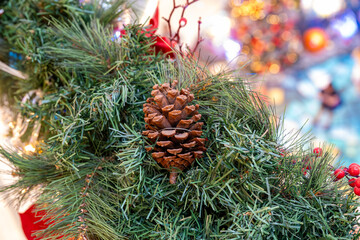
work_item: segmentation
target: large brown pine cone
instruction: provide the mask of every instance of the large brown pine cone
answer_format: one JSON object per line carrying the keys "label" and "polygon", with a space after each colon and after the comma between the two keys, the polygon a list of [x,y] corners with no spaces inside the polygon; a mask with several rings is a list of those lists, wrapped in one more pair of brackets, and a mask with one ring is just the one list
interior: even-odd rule
{"label": "large brown pine cone", "polygon": [[174,80],[171,88],[169,83],[165,83],[160,86],[157,83],[153,88],[152,95],[143,106],[143,110],[145,114],[146,131],[143,131],[143,135],[148,137],[153,144],[153,146],[147,148],[148,151],[152,151],[152,157],[162,166],[170,171],[170,183],[175,184],[177,175],[176,169],[183,170],[191,165],[195,159],[201,158],[206,148],[204,147],[205,139],[200,137],[202,133],[201,129],[204,122],[198,122],[202,115],[198,113],[199,105],[187,105],[194,99],[194,95],[187,89],[181,89],[180,93],[175,87],[178,81]]}

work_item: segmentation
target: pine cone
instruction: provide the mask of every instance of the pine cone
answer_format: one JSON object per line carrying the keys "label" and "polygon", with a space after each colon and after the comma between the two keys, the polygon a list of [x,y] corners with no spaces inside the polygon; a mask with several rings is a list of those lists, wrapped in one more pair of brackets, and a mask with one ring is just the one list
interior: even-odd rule
{"label": "pine cone", "polygon": [[187,105],[194,99],[194,95],[187,89],[181,89],[180,93],[175,87],[178,81],[174,80],[171,88],[169,83],[165,83],[160,86],[157,83],[153,88],[152,95],[143,106],[143,110],[145,114],[146,131],[143,131],[143,135],[148,137],[155,147],[148,147],[147,150],[152,151],[152,157],[162,166],[170,171],[170,183],[175,184],[177,176],[176,169],[184,170],[192,164],[195,159],[201,158],[206,148],[204,147],[205,139],[200,137],[202,133],[201,129],[204,122],[198,122],[202,115],[198,113],[199,105]]}

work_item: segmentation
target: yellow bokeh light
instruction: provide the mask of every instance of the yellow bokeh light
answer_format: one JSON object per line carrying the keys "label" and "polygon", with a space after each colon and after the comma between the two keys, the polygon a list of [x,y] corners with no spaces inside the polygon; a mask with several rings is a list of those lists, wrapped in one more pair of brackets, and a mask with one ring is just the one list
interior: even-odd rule
{"label": "yellow bokeh light", "polygon": [[294,52],[289,53],[287,54],[287,58],[290,63],[295,63],[297,61],[298,57],[296,53]]}
{"label": "yellow bokeh light", "polygon": [[11,122],[8,124],[9,128],[13,129],[14,128],[15,128],[14,124],[15,123]]}
{"label": "yellow bokeh light", "polygon": [[255,21],[264,17],[263,11],[264,9],[264,3],[263,1],[253,0],[246,0],[248,1],[243,1],[240,5],[236,2],[232,1],[231,5],[233,8],[230,14],[234,17],[250,17],[251,20]]}
{"label": "yellow bokeh light", "polygon": [[242,53],[247,55],[248,54],[250,53],[250,49],[246,44],[244,47],[243,45],[242,52]]}
{"label": "yellow bokeh light", "polygon": [[285,94],[283,89],[279,88],[271,88],[270,90],[269,88],[267,94],[269,99],[271,99],[271,101],[274,101],[275,105],[280,105],[284,103],[285,98]]}
{"label": "yellow bokeh light", "polygon": [[281,35],[282,39],[285,41],[289,41],[290,40],[292,36],[291,37],[291,32],[289,31],[284,31]]}
{"label": "yellow bokeh light", "polygon": [[251,66],[252,71],[257,72],[258,72],[262,71],[263,65],[260,61],[256,61],[252,63]]}
{"label": "yellow bokeh light", "polygon": [[33,152],[33,154],[36,150],[34,146],[31,144],[29,144],[24,147],[24,148],[26,152]]}
{"label": "yellow bokeh light", "polygon": [[273,15],[269,15],[267,18],[267,22],[270,24],[278,24],[280,21],[280,17],[277,15],[271,14]]}
{"label": "yellow bokeh light", "polygon": [[272,63],[269,68],[269,72],[273,74],[275,74],[279,73],[280,69],[280,66],[278,64],[274,63]]}

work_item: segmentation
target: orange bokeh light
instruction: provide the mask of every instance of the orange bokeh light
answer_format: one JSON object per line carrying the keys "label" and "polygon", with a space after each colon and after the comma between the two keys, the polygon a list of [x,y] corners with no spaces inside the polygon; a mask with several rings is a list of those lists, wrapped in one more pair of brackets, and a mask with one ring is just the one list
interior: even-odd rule
{"label": "orange bokeh light", "polygon": [[322,50],[328,43],[328,38],[326,33],[323,29],[319,28],[309,28],[304,34],[303,38],[304,46],[308,51],[312,52],[316,52]]}

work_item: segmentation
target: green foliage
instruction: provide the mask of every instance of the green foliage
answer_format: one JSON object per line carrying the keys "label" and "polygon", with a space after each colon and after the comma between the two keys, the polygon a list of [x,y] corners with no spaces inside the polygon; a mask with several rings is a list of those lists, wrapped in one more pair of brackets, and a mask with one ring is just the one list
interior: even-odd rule
{"label": "green foliage", "polygon": [[[59,236],[76,237],[84,235],[88,239],[326,239],[351,239],[356,236],[351,233],[356,223],[358,201],[341,183],[333,181],[331,164],[334,158],[327,148],[323,157],[316,158],[305,146],[308,142],[306,138],[296,142],[284,141],[282,129],[276,122],[273,113],[260,96],[249,90],[249,84],[229,73],[213,74],[196,62],[186,59],[169,60],[155,54],[152,48],[152,39],[146,36],[144,26],[134,24],[127,26],[126,33],[119,41],[111,41],[111,32],[107,26],[109,13],[105,11],[99,11],[94,18],[82,10],[67,7],[83,17],[74,17],[74,12],[61,18],[47,15],[45,31],[47,40],[35,47],[41,54],[41,60],[33,66],[42,68],[42,84],[34,84],[45,92],[41,105],[25,105],[26,113],[34,119],[42,119],[42,137],[46,140],[41,146],[42,154],[27,155],[1,149],[1,153],[15,166],[19,181],[3,190],[22,199],[27,197],[35,187],[41,190],[37,202],[39,209],[46,209],[50,227],[36,234],[42,239],[55,239]],[[154,84],[167,82],[179,79],[179,87],[189,87],[195,95],[195,103],[199,104],[204,124],[204,137],[208,139],[206,156],[196,162],[192,168],[180,173],[176,185],[169,184],[168,172],[160,167],[144,149],[145,142],[141,134],[144,127],[142,108]],[[28,56],[28,45],[13,43],[13,47]],[[42,85],[49,74],[55,77],[53,84]],[[39,37],[28,37],[28,43],[38,43]],[[29,70],[30,78],[40,77],[38,72]],[[21,1],[10,0],[8,4],[26,4]],[[14,24],[18,24],[18,19],[8,17]],[[304,177],[306,166],[312,167]]]}
{"label": "green foliage", "polygon": [[0,5],[4,10],[4,14],[0,18],[0,37],[4,39],[11,44],[11,51],[22,54],[24,58],[19,65],[22,71],[28,73],[29,77],[26,81],[19,82],[21,85],[20,90],[26,92],[32,89],[40,88],[46,90],[52,87],[56,87],[61,84],[61,80],[57,74],[57,67],[54,61],[46,55],[45,47],[54,46],[58,46],[62,40],[49,33],[52,31],[52,23],[49,19],[55,19],[62,23],[82,21],[88,23],[95,17],[99,17],[99,21],[105,26],[107,25],[123,12],[119,10],[119,6],[125,4],[125,0],[117,0],[109,9],[105,10],[95,7],[108,1],[96,1],[94,5],[90,4],[83,5],[77,0],[31,0],[27,1],[11,0],[7,0],[3,6]]}

